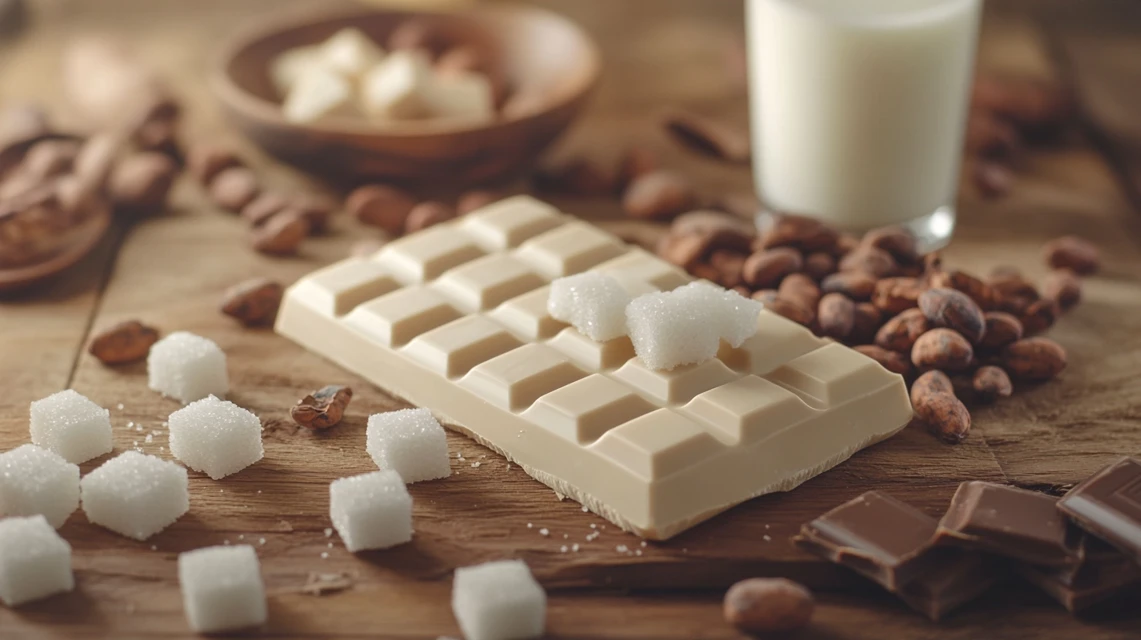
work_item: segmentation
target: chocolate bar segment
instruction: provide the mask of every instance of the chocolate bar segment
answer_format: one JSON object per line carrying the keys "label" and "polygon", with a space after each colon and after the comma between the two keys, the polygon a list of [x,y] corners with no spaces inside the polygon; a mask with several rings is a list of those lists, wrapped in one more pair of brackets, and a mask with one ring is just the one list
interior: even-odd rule
{"label": "chocolate bar segment", "polygon": [[1126,457],[1104,468],[1072,489],[1058,502],[1057,507],[1083,529],[1109,543],[1137,562],[1141,564],[1141,461]]}
{"label": "chocolate bar segment", "polygon": [[971,480],[960,485],[946,513],[939,524],[935,543],[975,549],[1035,564],[1053,567],[1075,567],[1081,559],[1079,545],[1082,535],[1080,530],[1070,525],[1064,515],[1057,510],[1058,498],[1009,486]]}
{"label": "chocolate bar segment", "polygon": [[977,597],[993,584],[999,575],[989,558],[979,553],[958,548],[934,546],[937,521],[924,513],[883,493],[871,491],[841,505],[803,526],[793,543],[812,553],[848,567],[895,593],[910,606],[936,620],[955,608]]}
{"label": "chocolate bar segment", "polygon": [[1087,535],[1081,540],[1081,561],[1074,567],[1045,567],[1022,563],[1014,568],[1022,577],[1049,595],[1073,613],[1078,613],[1119,594],[1141,583],[1141,568],[1128,557],[1105,543]]}

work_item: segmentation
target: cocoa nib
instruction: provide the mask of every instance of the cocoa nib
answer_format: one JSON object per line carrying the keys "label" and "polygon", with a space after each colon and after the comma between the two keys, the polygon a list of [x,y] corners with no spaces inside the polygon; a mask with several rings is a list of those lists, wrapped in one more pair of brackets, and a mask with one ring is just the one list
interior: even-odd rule
{"label": "cocoa nib", "polygon": [[119,323],[96,335],[92,340],[89,346],[89,352],[103,363],[109,365],[124,364],[140,360],[146,357],[151,347],[158,339],[158,330],[133,320]]}
{"label": "cocoa nib", "polygon": [[300,426],[316,430],[326,429],[337,424],[342,420],[344,413],[352,398],[353,394],[351,387],[336,385],[328,385],[304,397],[290,411],[291,418]]}
{"label": "cocoa nib", "polygon": [[245,326],[271,325],[275,318],[283,296],[283,287],[278,283],[262,277],[242,282],[225,291],[221,308],[222,312],[238,320]]}

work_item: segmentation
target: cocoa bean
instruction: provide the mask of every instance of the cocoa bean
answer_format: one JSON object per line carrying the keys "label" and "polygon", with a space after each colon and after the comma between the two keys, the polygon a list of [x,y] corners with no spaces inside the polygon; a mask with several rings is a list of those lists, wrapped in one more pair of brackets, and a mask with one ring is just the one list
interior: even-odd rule
{"label": "cocoa bean", "polygon": [[951,393],[937,393],[923,396],[916,402],[913,395],[913,407],[918,418],[927,426],[929,431],[943,442],[949,444],[959,444],[969,435],[971,424],[971,417],[969,411],[963,403]]}
{"label": "cocoa bean", "polygon": [[879,309],[867,302],[862,302],[855,305],[853,330],[849,337],[849,342],[860,344],[873,342],[877,331],[883,323],[883,316]]}
{"label": "cocoa bean", "polygon": [[504,197],[501,193],[495,191],[482,189],[468,191],[460,195],[457,201],[456,210],[458,215],[462,216],[498,201]]}
{"label": "cocoa bean", "polygon": [[291,206],[299,212],[309,225],[309,234],[317,234],[322,232],[327,228],[328,222],[338,207],[331,199],[315,194],[297,194],[291,198]]}
{"label": "cocoa bean", "polygon": [[1029,305],[1020,318],[1025,336],[1031,336],[1044,332],[1054,324],[1060,312],[1057,304],[1053,299],[1043,298]]}
{"label": "cocoa bean", "polygon": [[455,217],[455,210],[449,205],[436,201],[426,201],[418,204],[412,208],[404,222],[404,232],[408,235],[446,221]]}
{"label": "cocoa bean", "polygon": [[766,309],[804,326],[810,326],[815,319],[815,312],[793,301],[787,300],[766,289],[753,293],[753,299],[763,302]]}
{"label": "cocoa bean", "polygon": [[908,309],[916,307],[920,296],[924,290],[922,283],[917,278],[901,277],[880,279],[876,284],[871,302],[888,315],[896,315]]}
{"label": "cocoa bean", "polygon": [[861,272],[869,274],[876,278],[884,278],[894,275],[898,270],[898,265],[892,256],[884,250],[868,246],[861,246],[846,255],[840,260],[838,267],[841,272]]}
{"label": "cocoa bean", "polygon": [[592,161],[585,158],[574,158],[563,163],[542,168],[534,175],[534,183],[537,190],[546,193],[582,196],[609,196],[617,190],[616,177]]}
{"label": "cocoa bean", "polygon": [[1013,385],[1008,375],[1002,368],[994,366],[983,366],[978,369],[972,378],[971,385],[977,399],[981,402],[992,402],[999,398],[1009,397],[1013,391]]}
{"label": "cocoa bean", "polygon": [[815,604],[811,592],[801,584],[782,578],[752,578],[734,584],[726,593],[723,605],[723,612],[726,621],[741,631],[752,634],[780,634],[796,631],[807,626],[813,615]]}
{"label": "cocoa bean", "polygon": [[664,260],[690,271],[706,254],[710,246],[711,236],[694,234],[678,234],[670,233],[662,237],[657,246],[656,253]]}
{"label": "cocoa bean", "polygon": [[822,335],[833,338],[838,341],[842,341],[850,335],[854,326],[855,305],[852,300],[842,294],[836,293],[830,293],[823,296],[820,300],[817,313],[817,319]]}
{"label": "cocoa bean", "polygon": [[873,359],[887,370],[900,375],[907,376],[913,372],[913,366],[908,357],[901,353],[885,349],[876,345],[865,344],[854,346],[853,349]]}
{"label": "cocoa bean", "polygon": [[743,276],[746,283],[755,288],[764,288],[777,286],[786,275],[802,270],[803,265],[803,259],[800,253],[794,249],[786,247],[779,247],[757,252],[748,257],[744,263]]}
{"label": "cocoa bean", "polygon": [[732,288],[741,284],[743,266],[746,258],[742,254],[726,250],[719,249],[711,252],[708,259],[709,265],[715,269],[718,275],[715,281],[724,288]]}
{"label": "cocoa bean", "polygon": [[1019,319],[1009,313],[993,311],[984,313],[986,328],[982,341],[978,345],[986,349],[999,349],[1023,337],[1023,327]]}
{"label": "cocoa bean", "polygon": [[133,362],[146,358],[152,345],[158,340],[158,330],[133,320],[119,323],[95,335],[89,345],[89,353],[106,365],[115,365]]}
{"label": "cocoa bean", "polygon": [[126,157],[115,166],[110,175],[107,188],[115,207],[122,212],[137,215],[147,215],[159,212],[165,207],[168,197],[179,169],[167,155],[154,152],[141,152]]}
{"label": "cocoa bean", "polygon": [[290,411],[291,418],[300,426],[316,430],[326,429],[336,425],[342,420],[344,413],[353,396],[351,387],[336,385],[328,385],[304,397]]}
{"label": "cocoa bean", "polygon": [[707,116],[674,108],[662,120],[667,133],[684,146],[707,156],[738,163],[747,163],[751,156],[751,144],[749,134],[747,130]]}
{"label": "cocoa bean", "polygon": [[697,278],[709,281],[710,282],[716,282],[721,275],[719,271],[711,265],[705,262],[699,262],[692,265],[690,269],[690,273]]}
{"label": "cocoa bean", "polygon": [[912,264],[918,262],[919,256],[916,238],[912,233],[902,227],[890,226],[869,231],[864,237],[862,241],[865,245],[886,251],[900,264]]}
{"label": "cocoa bean", "polygon": [[228,289],[224,294],[221,307],[223,313],[236,319],[247,327],[272,324],[276,317],[284,291],[281,284],[265,278],[256,278],[239,283]]}
{"label": "cocoa bean", "polygon": [[285,210],[271,217],[261,225],[250,230],[250,241],[253,248],[262,253],[273,255],[284,255],[296,253],[299,246],[309,232],[309,224],[299,213],[289,210]]}
{"label": "cocoa bean", "polygon": [[802,273],[792,273],[785,277],[778,288],[778,292],[781,297],[791,300],[807,308],[816,308],[821,298],[821,292],[813,279]]}
{"label": "cocoa bean", "polygon": [[970,171],[971,181],[977,189],[979,194],[985,198],[996,198],[1008,194],[1014,186],[1015,175],[1009,167],[999,162],[987,160],[980,160],[973,164]]}
{"label": "cocoa bean", "polygon": [[837,258],[841,258],[845,255],[855,250],[861,245],[861,239],[857,236],[850,233],[843,233],[838,235],[834,246],[830,252]]}
{"label": "cocoa bean", "polygon": [[698,210],[683,214],[674,219],[670,227],[670,234],[688,235],[692,234],[709,236],[710,248],[722,248],[744,253],[748,253],[756,232],[755,226],[741,218],[718,211],[708,210]]}
{"label": "cocoa bean", "polygon": [[351,192],[346,200],[345,206],[347,213],[364,224],[378,227],[395,237],[403,232],[405,223],[411,211],[416,205],[416,199],[409,193],[393,186],[373,184],[360,187]]}
{"label": "cocoa bean", "polygon": [[826,277],[836,272],[837,266],[836,259],[830,254],[826,252],[813,252],[806,256],[804,262],[804,272],[817,281],[821,281]]}
{"label": "cocoa bean", "polygon": [[1079,275],[1089,275],[1097,272],[1100,267],[1100,252],[1095,245],[1080,237],[1070,235],[1057,238],[1047,243],[1043,248],[1043,256],[1048,266],[1055,269],[1068,269]]}
{"label": "cocoa bean", "polygon": [[900,314],[887,320],[875,335],[875,344],[886,349],[902,353],[910,353],[914,344],[929,328],[928,321],[922,311],[916,308],[907,310]]}
{"label": "cocoa bean", "polygon": [[632,181],[644,175],[655,171],[661,166],[656,154],[648,148],[640,146],[635,146],[626,150],[619,161],[618,168],[618,187],[624,191]]}
{"label": "cocoa bean", "polygon": [[918,305],[932,327],[945,327],[955,330],[973,344],[977,344],[984,338],[986,327],[985,318],[981,309],[968,295],[954,289],[938,288],[923,292],[918,299]]}
{"label": "cocoa bean", "polygon": [[765,218],[766,222],[763,226],[761,236],[758,240],[758,249],[766,249],[778,247],[791,247],[805,252],[826,251],[833,250],[839,237],[836,231],[819,221],[811,218],[788,214],[783,214],[778,216]]}
{"label": "cocoa bean", "polygon": [[1023,145],[1017,130],[1005,120],[997,116],[991,111],[979,109],[972,109],[969,115],[965,138],[966,151],[971,155],[989,159],[1008,159],[1016,155]]}
{"label": "cocoa bean", "polygon": [[1069,269],[1057,269],[1052,271],[1046,276],[1042,289],[1043,296],[1056,302],[1061,310],[1067,310],[1075,306],[1081,300],[1082,279]]}
{"label": "cocoa bean", "polygon": [[841,293],[855,301],[870,301],[876,287],[876,279],[868,273],[856,271],[834,273],[828,276],[821,281],[821,290],[825,293]]}
{"label": "cocoa bean", "polygon": [[260,193],[261,189],[257,176],[248,168],[237,166],[222,170],[210,181],[208,189],[211,200],[216,204],[224,209],[238,213]]}
{"label": "cocoa bean", "polygon": [[664,170],[657,170],[640,176],[631,182],[625,191],[622,200],[623,207],[627,214],[634,218],[661,220],[669,219],[693,208],[696,203],[696,195],[692,184],[689,179],[680,174]]}
{"label": "cocoa bean", "polygon": [[931,288],[948,288],[957,290],[967,295],[982,309],[986,310],[992,307],[994,294],[986,283],[976,277],[959,270],[948,270],[946,271],[936,271],[929,274],[928,283]]}
{"label": "cocoa bean", "polygon": [[974,355],[970,342],[959,333],[949,328],[935,328],[921,335],[916,341],[911,350],[911,358],[914,365],[922,370],[929,369],[937,369],[945,371],[959,371],[967,369],[972,365]]}
{"label": "cocoa bean", "polygon": [[1032,381],[1043,381],[1057,376],[1067,365],[1067,354],[1063,347],[1050,339],[1039,337],[1033,337],[1019,340],[1008,345],[1002,350],[1002,365],[1013,378]]}
{"label": "cocoa bean", "polygon": [[919,399],[925,395],[940,394],[954,394],[954,389],[952,381],[943,371],[933,370],[924,373],[917,378],[912,384],[910,392],[913,404],[916,404]]}
{"label": "cocoa bean", "polygon": [[240,215],[250,226],[259,226],[273,216],[289,207],[290,203],[285,196],[276,192],[266,191],[261,193],[241,210]]}
{"label": "cocoa bean", "polygon": [[191,145],[187,153],[187,167],[192,176],[203,186],[208,186],[218,174],[227,169],[245,165],[233,149],[225,145],[212,142],[203,142]]}

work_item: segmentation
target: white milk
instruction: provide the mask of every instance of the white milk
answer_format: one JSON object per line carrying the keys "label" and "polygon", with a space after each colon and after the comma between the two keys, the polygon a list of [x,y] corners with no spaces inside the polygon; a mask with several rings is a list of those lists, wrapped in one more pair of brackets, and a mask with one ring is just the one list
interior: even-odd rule
{"label": "white milk", "polygon": [[766,205],[775,210],[805,213],[853,230],[920,219],[939,211],[952,211],[956,191],[981,0],[747,0],[756,185]]}

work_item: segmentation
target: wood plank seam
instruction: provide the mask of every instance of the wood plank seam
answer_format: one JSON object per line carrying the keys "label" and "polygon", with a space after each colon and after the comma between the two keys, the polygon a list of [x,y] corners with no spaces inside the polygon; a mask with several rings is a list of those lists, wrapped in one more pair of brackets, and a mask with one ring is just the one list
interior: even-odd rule
{"label": "wood plank seam", "polygon": [[106,264],[98,288],[95,302],[90,309],[84,330],[75,351],[72,361],[63,389],[71,388],[83,352],[90,339],[94,325],[102,307],[103,300],[119,259],[119,254],[133,225],[116,222],[112,226],[106,240],[112,244],[111,255]]}

